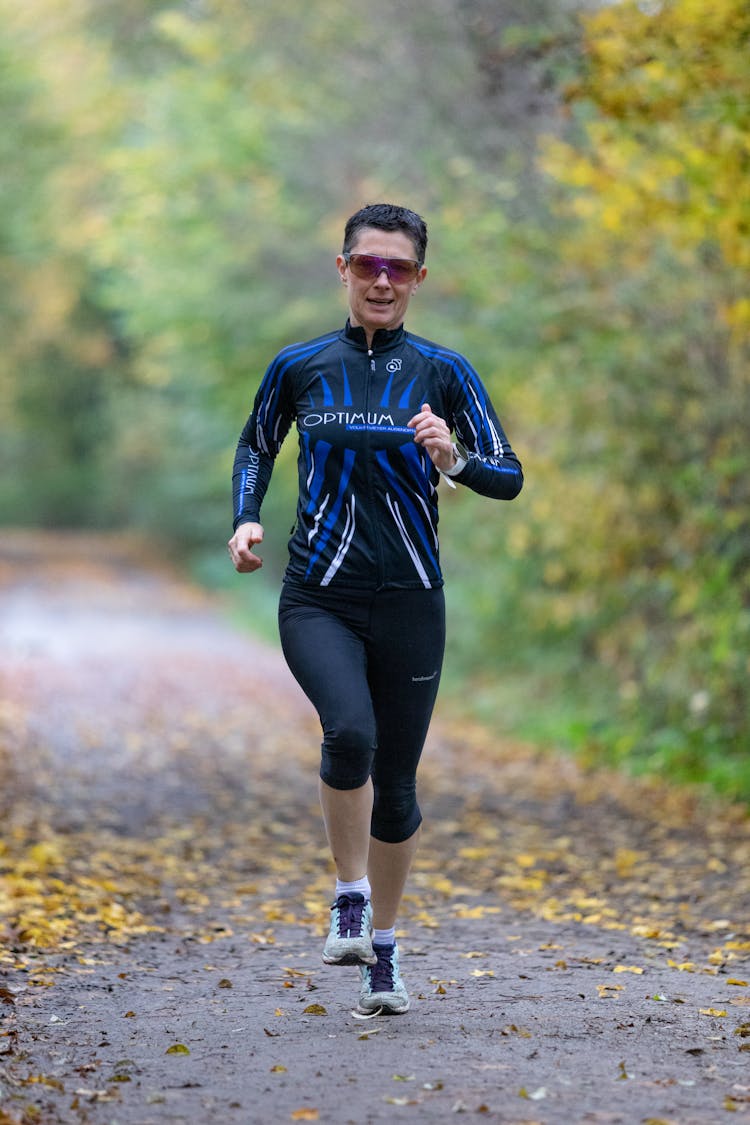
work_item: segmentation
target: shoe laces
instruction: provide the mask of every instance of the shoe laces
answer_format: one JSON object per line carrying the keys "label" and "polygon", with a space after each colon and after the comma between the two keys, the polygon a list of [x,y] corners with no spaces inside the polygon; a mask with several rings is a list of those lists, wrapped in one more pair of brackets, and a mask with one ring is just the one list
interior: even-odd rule
{"label": "shoe laces", "polygon": [[366,901],[360,893],[352,895],[341,895],[334,904],[332,909],[338,909],[338,928],[340,937],[359,936],[362,930],[362,918]]}
{"label": "shoe laces", "polygon": [[394,977],[393,954],[396,946],[373,946],[378,959],[376,964],[369,969],[371,988],[372,992],[392,992],[394,985]]}

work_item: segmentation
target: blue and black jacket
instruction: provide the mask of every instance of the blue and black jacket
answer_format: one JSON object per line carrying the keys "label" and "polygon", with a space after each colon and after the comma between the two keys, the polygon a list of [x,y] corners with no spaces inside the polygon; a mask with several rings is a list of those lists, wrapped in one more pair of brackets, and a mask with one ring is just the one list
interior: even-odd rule
{"label": "blue and black jacket", "polygon": [[523,483],[522,466],[510,446],[481,380],[463,356],[403,330],[378,330],[368,350],[364,330],[347,323],[344,329],[283,349],[268,367],[236,450],[233,478],[235,527],[244,522],[260,522],[261,505],[269,483],[275,459],[293,422],[299,434],[299,498],[296,523],[289,543],[288,579],[296,583],[369,589],[442,586],[437,530],[439,473],[406,424],[425,402],[447,422],[466,451],[467,463],[455,480],[488,497],[510,500],[519,494]]}

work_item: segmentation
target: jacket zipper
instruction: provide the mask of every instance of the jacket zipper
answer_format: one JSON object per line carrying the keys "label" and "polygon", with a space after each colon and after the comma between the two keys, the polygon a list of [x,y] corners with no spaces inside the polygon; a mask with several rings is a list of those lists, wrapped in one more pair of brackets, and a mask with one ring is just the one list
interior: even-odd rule
{"label": "jacket zipper", "polygon": [[[383,587],[385,569],[384,565],[382,541],[379,522],[375,514],[372,523],[376,552],[377,590]],[[372,462],[372,439],[368,433],[366,465],[370,511],[377,514],[377,499],[375,495],[374,477]],[[365,417],[370,418],[370,403],[374,377],[376,373],[376,364],[373,349],[368,348],[369,368],[367,374],[365,404]]]}

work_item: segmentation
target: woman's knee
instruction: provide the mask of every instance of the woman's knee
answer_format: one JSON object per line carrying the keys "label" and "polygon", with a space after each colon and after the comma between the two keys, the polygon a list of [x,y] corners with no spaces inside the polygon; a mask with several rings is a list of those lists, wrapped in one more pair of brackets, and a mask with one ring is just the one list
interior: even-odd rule
{"label": "woman's knee", "polygon": [[322,752],[320,778],[333,789],[352,789],[364,785],[369,778],[375,749],[375,734],[374,727],[360,721],[349,722],[345,720],[337,723],[335,727],[325,727]]}
{"label": "woman's knee", "polygon": [[416,782],[392,787],[385,787],[375,784],[371,831],[375,838],[387,843],[400,843],[409,838],[416,832],[423,820],[416,796]]}

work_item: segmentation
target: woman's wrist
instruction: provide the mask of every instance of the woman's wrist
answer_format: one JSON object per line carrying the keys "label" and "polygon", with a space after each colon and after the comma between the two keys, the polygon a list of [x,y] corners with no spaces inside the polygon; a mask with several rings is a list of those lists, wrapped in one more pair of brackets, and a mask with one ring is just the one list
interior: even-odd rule
{"label": "woman's wrist", "polygon": [[455,460],[453,465],[449,468],[442,470],[444,474],[450,477],[454,477],[460,474],[466,466],[468,462],[468,457],[467,452],[464,447],[455,442],[452,446]]}

